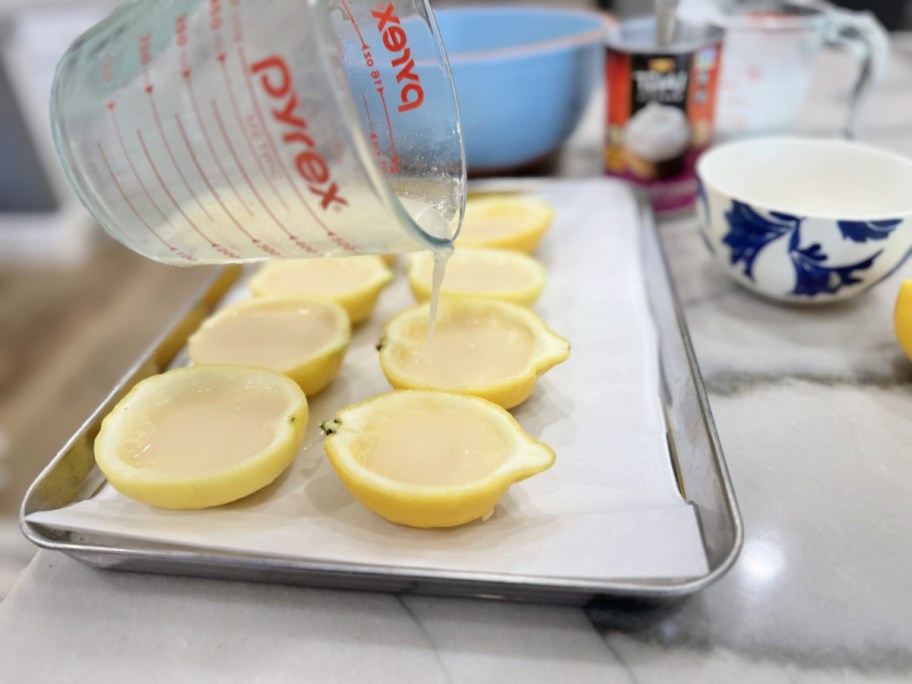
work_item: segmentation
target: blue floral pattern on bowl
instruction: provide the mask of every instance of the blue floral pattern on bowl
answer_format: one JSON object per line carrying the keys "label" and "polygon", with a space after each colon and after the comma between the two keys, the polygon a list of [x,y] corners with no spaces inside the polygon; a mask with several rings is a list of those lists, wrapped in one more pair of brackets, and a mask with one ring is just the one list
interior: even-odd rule
{"label": "blue floral pattern on bowl", "polygon": [[[861,273],[871,268],[883,250],[874,248],[868,256],[848,264],[834,265],[817,241],[802,247],[801,229],[804,218],[778,212],[770,212],[765,216],[745,203],[733,199],[731,209],[724,214],[729,229],[721,241],[730,248],[730,261],[733,267],[743,263],[743,274],[753,281],[753,265],[760,252],[772,242],[788,237],[788,254],[795,270],[795,287],[789,294],[813,297],[821,293],[836,293],[843,287],[864,282]],[[860,243],[884,241],[901,224],[902,218],[876,221],[835,221],[843,238]]]}
{"label": "blue floral pattern on bowl", "polygon": [[[900,218],[864,221],[810,218],[782,212],[762,210],[740,201],[721,197],[718,193],[706,190],[701,182],[698,202],[701,218],[701,236],[715,258],[728,267],[737,280],[765,295],[798,302],[818,302],[838,300],[868,288],[893,274],[912,253],[908,234],[898,235],[900,227],[906,232],[912,227],[912,220]],[[780,287],[756,276],[754,268],[760,257],[769,251],[767,266],[774,260],[778,272],[787,269],[791,276],[783,274],[777,282],[790,284]],[[827,235],[825,240],[818,239],[822,232]]]}
{"label": "blue floral pattern on bowl", "polygon": [[701,220],[701,233],[716,263],[738,283],[769,298],[800,304],[821,304],[848,299],[876,285],[898,270],[912,253],[912,160],[867,145],[837,140],[770,136],[724,143],[703,154],[696,165],[700,186],[696,208]]}

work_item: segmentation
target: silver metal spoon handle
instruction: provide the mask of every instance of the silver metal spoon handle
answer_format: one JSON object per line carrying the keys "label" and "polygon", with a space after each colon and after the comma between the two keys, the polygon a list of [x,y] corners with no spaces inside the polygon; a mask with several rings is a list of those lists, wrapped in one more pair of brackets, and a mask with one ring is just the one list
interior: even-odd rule
{"label": "silver metal spoon handle", "polygon": [[660,45],[666,45],[671,43],[674,37],[677,20],[677,12],[678,0],[654,0],[654,4],[656,16],[657,40]]}

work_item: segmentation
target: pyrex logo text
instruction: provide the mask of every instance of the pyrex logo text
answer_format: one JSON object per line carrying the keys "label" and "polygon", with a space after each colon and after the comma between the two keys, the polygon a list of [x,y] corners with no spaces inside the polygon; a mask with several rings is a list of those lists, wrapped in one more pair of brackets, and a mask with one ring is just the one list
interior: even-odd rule
{"label": "pyrex logo text", "polygon": [[295,166],[299,174],[308,184],[308,189],[314,194],[320,197],[320,205],[324,210],[334,203],[341,205],[348,205],[347,200],[340,196],[337,183],[332,179],[329,166],[325,158],[318,152],[313,138],[308,133],[308,122],[298,111],[298,97],[292,86],[292,78],[287,63],[279,56],[269,56],[251,65],[251,72],[255,75],[260,75],[260,84],[269,96],[280,101],[281,107],[270,109],[274,120],[291,128],[283,134],[282,141],[287,145],[300,144],[304,146],[295,156]]}
{"label": "pyrex logo text", "polygon": [[391,60],[392,67],[397,68],[396,81],[400,86],[400,103],[397,110],[403,112],[417,108],[423,103],[424,95],[419,76],[414,72],[415,62],[407,45],[407,35],[401,24],[400,18],[395,15],[393,3],[389,3],[385,9],[371,11],[371,15],[377,20],[377,29],[381,33],[384,46],[392,53],[402,53]]}

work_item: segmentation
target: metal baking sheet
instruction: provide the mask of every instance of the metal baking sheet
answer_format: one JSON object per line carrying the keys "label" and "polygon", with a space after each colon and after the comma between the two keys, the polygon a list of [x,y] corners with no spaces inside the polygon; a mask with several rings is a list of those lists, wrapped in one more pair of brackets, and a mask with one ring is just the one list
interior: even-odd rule
{"label": "metal baking sheet", "polygon": [[[659,338],[660,398],[665,414],[670,452],[681,493],[698,514],[709,571],[700,577],[649,579],[588,579],[547,577],[510,573],[466,572],[432,568],[400,568],[370,564],[324,562],[228,552],[64,532],[25,520],[32,512],[53,510],[93,496],[105,482],[95,465],[91,446],[103,416],[139,380],[166,368],[192,331],[240,276],[238,267],[224,269],[205,285],[180,317],[137,364],[32,485],[22,507],[22,530],[38,546],[60,550],[92,566],[109,568],[247,579],[343,588],[480,596],[580,603],[590,599],[623,596],[659,599],[686,595],[710,583],[723,574],[735,559],[741,543],[740,519],[684,321],[668,275],[654,221],[645,203],[639,202],[640,252],[648,296]],[[554,181],[490,181],[472,190],[504,190],[536,192]]]}

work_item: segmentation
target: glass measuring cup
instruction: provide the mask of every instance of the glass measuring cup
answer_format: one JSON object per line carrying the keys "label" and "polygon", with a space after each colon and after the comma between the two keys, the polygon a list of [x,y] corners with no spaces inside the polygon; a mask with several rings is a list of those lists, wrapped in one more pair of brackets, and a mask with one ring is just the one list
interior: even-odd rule
{"label": "glass measuring cup", "polygon": [[73,43],[58,66],[52,94],[52,122],[55,144],[72,187],[99,224],[120,242],[151,259],[174,264],[222,263],[270,258],[412,251],[423,248],[446,248],[459,227],[464,207],[465,168],[458,114],[450,71],[433,17],[425,0],[275,0],[266,4],[248,0],[133,0],[87,32]]}
{"label": "glass measuring cup", "polygon": [[848,138],[856,138],[860,113],[872,90],[879,83],[887,62],[889,46],[886,32],[871,14],[837,9],[819,4],[752,0],[732,5],[714,21],[726,30],[717,112],[717,133],[722,138],[786,131],[790,128],[797,116],[812,78],[815,59],[823,47],[846,46],[854,52],[860,67],[850,100],[842,132]]}

